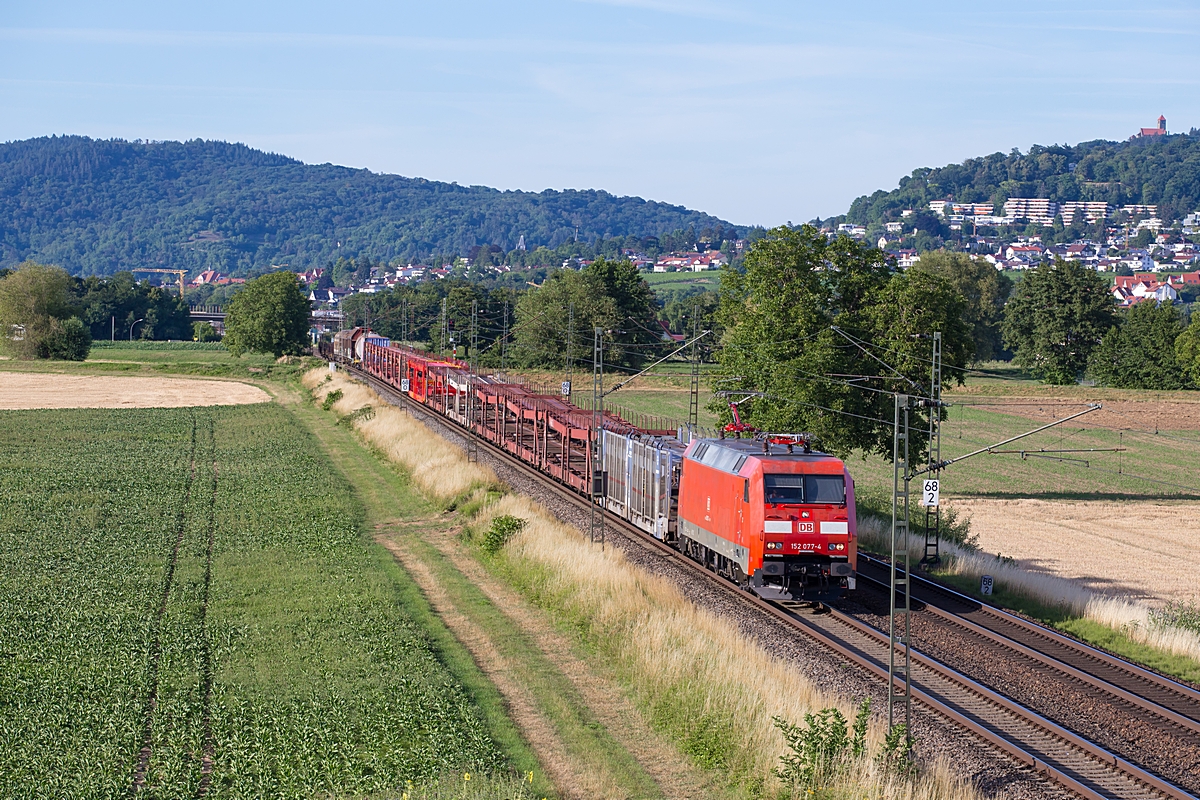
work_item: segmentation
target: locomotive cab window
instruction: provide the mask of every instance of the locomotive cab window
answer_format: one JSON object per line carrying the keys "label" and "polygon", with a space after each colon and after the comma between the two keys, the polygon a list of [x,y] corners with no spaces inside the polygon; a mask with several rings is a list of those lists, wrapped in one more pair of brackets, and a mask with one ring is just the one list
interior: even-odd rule
{"label": "locomotive cab window", "polygon": [[844,476],[840,475],[825,475],[777,474],[765,473],[764,477],[764,503],[780,505],[797,504],[845,504]]}
{"label": "locomotive cab window", "polygon": [[764,501],[768,504],[799,504],[804,502],[804,476],[796,474],[775,474],[765,473],[764,478]]}
{"label": "locomotive cab window", "polygon": [[805,502],[811,504],[843,504],[845,500],[845,492],[844,477],[840,475],[805,475]]}

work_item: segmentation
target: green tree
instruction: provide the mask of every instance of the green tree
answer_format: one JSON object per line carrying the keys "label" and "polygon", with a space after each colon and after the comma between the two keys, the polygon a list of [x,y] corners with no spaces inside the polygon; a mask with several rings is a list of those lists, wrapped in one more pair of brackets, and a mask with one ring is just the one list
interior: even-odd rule
{"label": "green tree", "polygon": [[1184,373],[1195,387],[1200,387],[1200,314],[1193,313],[1191,322],[1176,339],[1174,348],[1177,361]]}
{"label": "green tree", "polygon": [[81,319],[88,325],[92,338],[99,339],[122,336],[136,320],[143,320],[135,330],[138,337],[144,339],[188,339],[193,332],[187,303],[166,288],[139,281],[129,272],[119,272],[107,278],[92,276],[78,282],[75,288],[81,310]]}
{"label": "green tree", "polygon": [[1099,384],[1119,388],[1171,390],[1185,388],[1188,379],[1176,356],[1176,343],[1185,329],[1178,310],[1171,304],[1159,305],[1152,301],[1143,301],[1127,311],[1121,324],[1110,329],[1104,336],[1100,345],[1091,355],[1088,372]]}
{"label": "green tree", "polygon": [[1015,351],[1015,360],[1035,376],[1052,384],[1072,384],[1084,370],[1092,353],[1115,322],[1115,305],[1106,280],[1096,272],[1078,263],[1057,259],[1028,272],[1016,287],[1006,307],[1002,329],[1004,343]]}
{"label": "green tree", "polygon": [[662,330],[657,321],[658,308],[653,291],[629,261],[611,261],[601,258],[582,271],[562,270],[554,274],[539,288],[524,293],[517,303],[517,324],[513,333],[523,362],[531,366],[561,367],[566,357],[567,346],[568,309],[574,304],[574,338],[570,345],[570,354],[578,361],[591,361],[594,328],[603,330],[605,363],[635,368],[662,349]]}
{"label": "green tree", "polygon": [[972,360],[976,362],[991,360],[997,357],[1003,349],[1001,330],[1004,307],[1012,288],[1012,279],[984,260],[973,258],[966,254],[943,251],[925,252],[910,270],[942,276],[961,294],[965,302],[963,321],[971,330],[974,343]]}
{"label": "green tree", "polygon": [[635,368],[639,367],[649,358],[657,355],[662,346],[663,332],[657,322],[658,304],[653,291],[636,267],[629,260],[613,260],[599,258],[586,268],[587,273],[599,279],[606,295],[613,300],[616,316],[615,327],[608,330],[605,361]]}
{"label": "green tree", "polygon": [[221,337],[211,323],[204,321],[198,321],[193,324],[193,340],[202,343],[219,341]]}
{"label": "green tree", "polygon": [[[612,330],[619,319],[615,300],[606,294],[603,282],[597,275],[586,271],[561,270],[554,273],[539,287],[521,295],[516,304],[516,323],[512,332],[516,358],[524,365],[561,368],[569,357],[577,364],[591,363],[593,348],[593,329]],[[573,307],[573,337],[568,341],[568,315]],[[606,361],[611,360],[612,355],[606,355]]]}
{"label": "green tree", "polygon": [[[892,391],[928,395],[930,342],[916,337],[943,332],[944,365],[963,367],[972,350],[969,328],[962,321],[964,300],[946,279],[929,272],[894,273],[884,253],[842,236],[830,241],[812,225],[795,229],[780,226],[755,243],[745,258],[745,274],[729,267],[723,271],[720,316],[725,328],[719,351],[720,370],[714,389],[765,393],[741,406],[744,419],[765,430],[813,433],[823,449],[845,455],[856,449],[889,454],[891,447]],[[949,368],[942,373],[947,384],[959,373]],[[914,430],[913,448],[918,454],[924,446]],[[728,418],[723,399],[713,403]],[[847,381],[846,376],[871,376],[863,380]],[[846,336],[863,343],[856,346]]]}
{"label": "green tree", "polygon": [[4,349],[17,358],[28,359],[51,357],[50,348],[52,342],[56,348],[62,340],[64,321],[76,316],[75,310],[72,306],[71,279],[65,270],[58,267],[26,262],[0,280],[0,330]]}
{"label": "green tree", "polygon": [[720,293],[711,291],[702,291],[697,293],[684,295],[676,295],[667,299],[658,317],[672,333],[684,335],[690,339],[693,331],[693,323],[697,310],[699,311],[699,329],[713,331],[708,337],[700,340],[701,357],[706,360],[725,331],[719,319]]}
{"label": "green tree", "polygon": [[248,352],[270,353],[276,356],[300,353],[306,346],[310,309],[309,302],[301,291],[294,272],[280,271],[248,281],[243,289],[230,301],[227,311],[225,345],[235,356]]}

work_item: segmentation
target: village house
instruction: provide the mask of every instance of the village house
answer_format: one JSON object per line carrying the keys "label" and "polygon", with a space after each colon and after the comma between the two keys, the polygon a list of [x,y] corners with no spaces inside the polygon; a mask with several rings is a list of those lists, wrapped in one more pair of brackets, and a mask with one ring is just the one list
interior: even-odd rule
{"label": "village house", "polygon": [[189,283],[193,286],[211,285],[225,277],[220,273],[214,270],[204,270]]}
{"label": "village house", "polygon": [[353,293],[350,289],[346,289],[335,287],[324,289],[315,289],[311,290],[309,299],[311,304],[315,306],[320,305],[325,305],[331,307],[336,307],[347,296]]}
{"label": "village house", "polygon": [[1143,301],[1154,299],[1158,304],[1167,303],[1174,303],[1178,298],[1178,292],[1170,282],[1162,283],[1153,277],[1117,276],[1112,292],[1113,296],[1122,307],[1129,307]]}

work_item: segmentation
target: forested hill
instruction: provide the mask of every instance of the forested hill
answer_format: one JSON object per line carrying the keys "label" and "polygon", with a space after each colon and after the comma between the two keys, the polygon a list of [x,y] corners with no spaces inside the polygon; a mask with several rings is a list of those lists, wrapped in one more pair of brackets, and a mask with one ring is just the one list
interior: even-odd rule
{"label": "forested hill", "polygon": [[575,237],[591,242],[599,237],[656,236],[677,231],[723,228],[728,236],[733,227],[712,216],[681,207],[593,190],[518,192],[437,182],[329,165],[307,165],[290,158],[223,142],[204,141],[143,143],[69,136],[0,143],[0,268],[28,259],[60,265],[77,274],[107,274],[122,269],[150,266],[244,272],[283,263],[295,270],[324,265],[338,255],[413,261],[439,256],[467,255],[475,245],[492,245],[509,252],[524,234],[528,250],[544,245],[553,248]]}
{"label": "forested hill", "polygon": [[855,199],[846,216],[846,221],[868,226],[899,219],[902,209],[924,209],[931,200],[950,200],[966,203],[994,202],[997,215],[1009,197],[1045,198],[1056,201],[1106,201],[1112,204],[1158,204],[1161,216],[1170,221],[1200,208],[1200,130],[1191,133],[1118,142],[1099,140],[1071,146],[1033,146],[1027,153],[995,154],[937,168],[923,168],[900,180],[897,190],[881,191]]}

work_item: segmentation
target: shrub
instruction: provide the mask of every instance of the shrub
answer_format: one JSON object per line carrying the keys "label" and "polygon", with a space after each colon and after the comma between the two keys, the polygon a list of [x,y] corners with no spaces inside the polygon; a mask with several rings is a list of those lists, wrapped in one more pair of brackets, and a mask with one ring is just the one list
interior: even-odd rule
{"label": "shrub", "polygon": [[495,518],[483,538],[480,546],[483,551],[489,554],[495,554],[514,536],[526,526],[526,520],[510,515],[503,515]]}
{"label": "shrub", "polygon": [[1163,609],[1150,611],[1149,616],[1151,624],[1161,627],[1173,627],[1191,631],[1200,635],[1200,605],[1195,602],[1168,601]]}
{"label": "shrub", "polygon": [[343,391],[340,389],[336,389],[327,393],[323,401],[321,406],[323,410],[327,411],[331,410],[332,406],[340,400],[343,396]]}
{"label": "shrub", "polygon": [[44,357],[54,359],[77,361],[85,361],[89,353],[92,341],[90,331],[78,317],[73,316],[63,321],[56,319],[51,320],[49,333],[43,343]]}
{"label": "shrub", "polygon": [[912,746],[913,742],[905,724],[901,723],[893,726],[888,733],[877,761],[890,770],[902,775],[911,775],[916,773],[916,763],[914,758]]}
{"label": "shrub", "polygon": [[352,427],[355,422],[359,420],[367,421],[373,419],[375,415],[375,411],[373,406],[368,405],[359,408],[354,411],[339,418],[338,424]]}
{"label": "shrub", "polygon": [[852,731],[848,731],[846,719],[837,708],[827,708],[814,714],[805,714],[805,727],[794,725],[779,717],[773,717],[773,721],[784,737],[789,751],[780,757],[781,767],[772,771],[780,781],[793,789],[817,784],[845,769],[850,758],[859,758],[865,753],[867,730],[869,719],[869,700],[864,700],[858,709]]}

